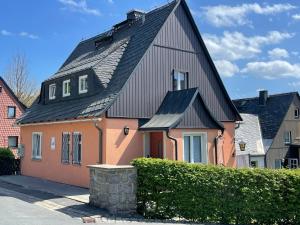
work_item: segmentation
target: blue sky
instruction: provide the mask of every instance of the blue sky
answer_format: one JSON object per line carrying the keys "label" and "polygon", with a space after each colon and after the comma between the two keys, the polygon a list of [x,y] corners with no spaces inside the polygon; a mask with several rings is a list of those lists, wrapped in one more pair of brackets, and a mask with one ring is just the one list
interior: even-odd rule
{"label": "blue sky", "polygon": [[[256,1],[187,0],[195,20],[229,93],[232,98],[239,98],[251,96],[255,96],[260,89],[267,89],[272,93],[296,91],[300,88],[300,1]],[[126,12],[133,8],[143,9],[147,11],[166,3],[166,0],[78,0],[6,0],[0,2],[0,74],[4,73],[13,55],[20,53],[27,55],[30,74],[38,85],[57,70],[80,40],[90,37],[111,28],[113,24],[122,21],[125,17]]]}

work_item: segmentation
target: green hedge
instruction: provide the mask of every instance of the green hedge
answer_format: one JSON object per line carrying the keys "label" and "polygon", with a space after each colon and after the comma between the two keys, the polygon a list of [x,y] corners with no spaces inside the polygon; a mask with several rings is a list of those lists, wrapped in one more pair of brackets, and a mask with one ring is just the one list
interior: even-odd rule
{"label": "green hedge", "polygon": [[133,164],[138,170],[138,187],[137,191],[138,207],[139,212],[148,218],[158,218],[162,219],[175,218],[180,218],[198,222],[205,222],[227,224],[264,224],[268,225],[277,224],[300,224],[300,171],[257,169],[236,169],[202,165],[190,164],[165,160],[155,159],[143,159],[134,159]]}
{"label": "green hedge", "polygon": [[11,150],[8,148],[0,148],[0,176],[3,175],[10,175],[19,174],[20,172],[20,159],[15,159],[15,157]]}

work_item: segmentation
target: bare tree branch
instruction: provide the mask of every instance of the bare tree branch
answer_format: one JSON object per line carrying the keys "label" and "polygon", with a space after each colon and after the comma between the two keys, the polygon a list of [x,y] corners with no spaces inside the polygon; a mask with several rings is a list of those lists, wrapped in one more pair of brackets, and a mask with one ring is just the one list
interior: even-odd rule
{"label": "bare tree branch", "polygon": [[10,87],[21,102],[25,105],[29,107],[33,102],[36,98],[38,94],[38,90],[33,80],[31,79],[30,79],[28,71],[27,60],[24,54],[16,54],[12,59],[11,63],[10,63],[6,72],[4,75],[4,77]]}

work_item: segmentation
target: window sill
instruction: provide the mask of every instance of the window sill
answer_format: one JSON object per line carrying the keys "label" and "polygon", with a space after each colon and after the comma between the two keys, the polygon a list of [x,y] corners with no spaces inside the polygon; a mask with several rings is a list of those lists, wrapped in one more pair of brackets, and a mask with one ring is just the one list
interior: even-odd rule
{"label": "window sill", "polygon": [[70,162],[68,161],[62,161],[61,164],[66,165],[70,165]]}
{"label": "window sill", "polygon": [[72,165],[74,166],[81,167],[81,162],[73,162]]}
{"label": "window sill", "polygon": [[30,160],[34,161],[38,161],[36,162],[42,161],[42,158],[33,158]]}

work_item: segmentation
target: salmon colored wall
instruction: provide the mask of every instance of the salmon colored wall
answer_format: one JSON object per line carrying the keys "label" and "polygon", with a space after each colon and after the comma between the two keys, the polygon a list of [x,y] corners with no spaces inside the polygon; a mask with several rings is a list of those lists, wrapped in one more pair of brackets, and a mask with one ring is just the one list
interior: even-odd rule
{"label": "salmon colored wall", "polygon": [[[109,164],[128,165],[134,158],[143,157],[143,139],[142,132],[138,131],[138,120],[134,119],[105,119],[105,128],[104,132],[105,144],[105,163]],[[124,131],[123,130],[126,125],[130,128],[128,136],[124,135]]]}
{"label": "salmon colored wall", "polygon": [[[176,138],[178,143],[178,160],[183,161],[183,133],[203,132],[207,133],[207,138],[208,158],[208,162],[211,164],[215,164],[215,149],[214,142],[215,138],[218,134],[218,130],[210,129],[174,129],[170,131],[170,136]],[[223,124],[225,128],[223,136],[224,138],[224,142],[223,149],[225,166],[232,167],[236,167],[236,160],[233,154],[235,150],[234,140],[235,130],[235,123],[227,122]],[[165,158],[175,160],[175,152],[174,141],[172,141],[165,136]]]}
{"label": "salmon colored wall", "polygon": [[[38,177],[58,182],[70,184],[85,187],[89,187],[89,171],[86,165],[96,164],[99,158],[98,151],[98,131],[91,120],[87,122],[83,122],[59,124],[23,126],[21,128],[21,143],[24,144],[25,149],[24,153],[24,157],[22,161],[22,174],[30,176]],[[61,164],[61,142],[63,132],[81,132],[82,136],[82,162],[81,166],[75,165],[72,164],[70,155],[70,164]],[[32,160],[32,132],[42,132],[42,160]],[[55,150],[51,150],[50,145],[50,141],[51,137],[55,137],[56,145]],[[72,143],[69,149],[72,150]],[[102,121],[99,123],[101,127]]]}

